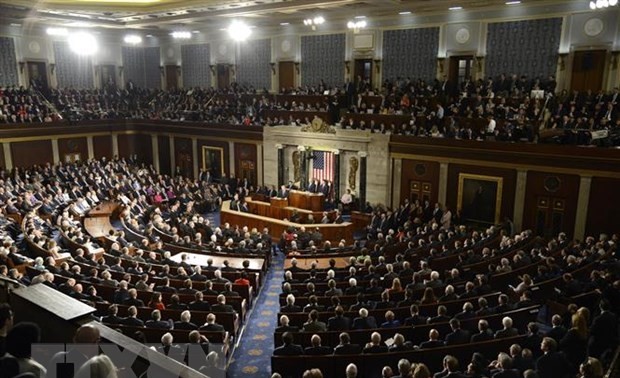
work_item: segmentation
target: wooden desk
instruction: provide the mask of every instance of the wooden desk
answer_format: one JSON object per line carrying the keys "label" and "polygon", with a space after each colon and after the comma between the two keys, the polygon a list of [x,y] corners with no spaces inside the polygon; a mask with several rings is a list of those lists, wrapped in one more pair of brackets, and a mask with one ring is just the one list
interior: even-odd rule
{"label": "wooden desk", "polygon": [[314,211],[323,211],[323,197],[324,197],[322,193],[311,193],[303,191],[291,190],[289,193],[289,203],[292,207]]}
{"label": "wooden desk", "polygon": [[193,253],[187,252],[181,252],[171,256],[170,260],[181,263],[181,255],[185,254],[187,258],[186,262],[193,266],[197,265],[204,266],[208,266],[207,262],[208,258],[213,260],[213,265],[217,267],[222,267],[224,260],[228,260],[230,267],[241,270],[245,269],[242,264],[246,259],[250,264],[248,269],[255,270],[262,270],[264,266],[264,258],[236,258],[232,256],[228,258],[227,257]]}
{"label": "wooden desk", "polygon": [[[246,201],[250,213],[266,217],[283,220],[284,219],[291,219],[294,212],[298,213],[301,222],[315,224],[320,222],[323,216],[323,211],[313,211],[286,206],[287,207],[281,207],[279,202],[277,206],[260,201],[255,201],[248,197]],[[335,217],[335,211],[331,211],[327,213],[331,222]],[[309,215],[312,215],[314,222],[307,222]]]}
{"label": "wooden desk", "polygon": [[118,203],[110,201],[111,202],[104,202],[98,205],[94,208],[89,211],[87,215],[89,217],[109,217],[118,209],[120,205]]}
{"label": "wooden desk", "polygon": [[299,228],[304,227],[309,227],[318,228],[323,236],[323,240],[330,240],[334,244],[343,239],[350,245],[353,241],[353,224],[349,222],[345,222],[341,224],[321,224],[305,225],[291,222],[287,222],[280,220],[258,215],[230,210],[230,201],[224,201],[221,210],[221,222],[233,225],[247,226],[251,228],[255,227],[258,229],[268,228],[274,240],[279,240],[282,233],[291,227]]}
{"label": "wooden desk", "polygon": [[[288,200],[287,198],[275,197],[268,199],[268,201],[272,207],[277,208],[283,208],[288,206]],[[260,202],[264,202],[266,201],[262,201]]]}
{"label": "wooden desk", "polygon": [[371,214],[364,213],[359,211],[352,211],[351,214],[351,220],[353,224],[356,231],[363,230],[369,225],[372,217]]}

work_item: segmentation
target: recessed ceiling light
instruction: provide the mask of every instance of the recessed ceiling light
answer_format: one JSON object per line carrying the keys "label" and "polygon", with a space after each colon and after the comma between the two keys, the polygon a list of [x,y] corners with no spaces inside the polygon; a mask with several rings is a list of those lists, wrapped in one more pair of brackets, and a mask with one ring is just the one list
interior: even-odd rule
{"label": "recessed ceiling light", "polygon": [[284,22],[280,23],[281,26],[285,26],[291,24],[288,22]]}
{"label": "recessed ceiling light", "polygon": [[356,16],[353,18],[358,19],[362,19],[366,18],[366,16],[360,15],[361,16]]}
{"label": "recessed ceiling light", "polygon": [[399,15],[407,15],[412,13],[409,11],[402,11],[404,12],[399,12]]}
{"label": "recessed ceiling light", "polygon": [[145,37],[149,38],[153,38],[153,35],[149,34],[148,33]]}
{"label": "recessed ceiling light", "polygon": [[519,0],[516,0],[512,1],[508,1],[504,4],[509,5],[516,5],[521,3],[521,1]]}
{"label": "recessed ceiling light", "polygon": [[200,32],[199,30],[193,30],[192,33],[197,34],[201,33]]}
{"label": "recessed ceiling light", "polygon": [[449,10],[453,11],[457,10],[461,10],[464,8],[460,6],[453,6],[455,7],[450,7]]}
{"label": "recessed ceiling light", "polygon": [[21,24],[17,23],[11,23],[10,26],[17,27],[21,27]]}

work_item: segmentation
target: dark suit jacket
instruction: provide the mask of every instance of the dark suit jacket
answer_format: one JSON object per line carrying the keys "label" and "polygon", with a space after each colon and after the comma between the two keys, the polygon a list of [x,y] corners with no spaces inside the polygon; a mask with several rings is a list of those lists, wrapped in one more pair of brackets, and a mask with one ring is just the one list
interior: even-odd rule
{"label": "dark suit jacket", "polygon": [[336,316],[329,318],[328,322],[328,326],[327,326],[329,331],[345,331],[349,330],[351,325],[351,321],[349,318],[341,316]]}
{"label": "dark suit jacket", "polygon": [[618,318],[613,312],[605,311],[595,318],[592,323],[590,331],[590,338],[588,344],[588,351],[590,356],[599,357],[607,348],[614,348],[618,343]]}
{"label": "dark suit jacket", "polygon": [[144,322],[141,320],[136,318],[128,317],[124,319],[123,322],[124,325],[133,326],[143,327],[144,326]]}
{"label": "dark suit jacket", "polygon": [[420,348],[424,349],[433,348],[442,347],[445,345],[443,341],[437,340],[430,340],[420,343]]}
{"label": "dark suit jacket", "polygon": [[498,330],[495,334],[495,338],[497,339],[502,338],[506,338],[516,336],[518,335],[518,330],[515,328],[512,328],[508,329],[504,329]]}
{"label": "dark suit jacket", "polygon": [[178,322],[174,322],[174,329],[185,330],[197,330],[198,328],[199,327],[195,324],[190,322],[186,322],[176,321]]}
{"label": "dark suit jacket", "polygon": [[385,345],[372,345],[374,346],[366,347],[363,349],[363,353],[367,354],[380,353],[387,353],[388,351],[388,347]]}
{"label": "dark suit jacket", "polygon": [[304,351],[300,345],[290,344],[288,345],[283,345],[279,347],[274,350],[274,356],[288,356],[303,355]]}
{"label": "dark suit jacket", "polygon": [[122,324],[124,320],[124,319],[114,315],[110,315],[103,317],[101,320],[102,323],[109,324]]}
{"label": "dark suit jacket", "polygon": [[222,325],[218,324],[206,324],[199,327],[199,330],[211,332],[221,332],[225,331],[224,327]]}
{"label": "dark suit jacket", "polygon": [[327,355],[332,354],[332,350],[330,347],[324,346],[320,346],[316,347],[309,347],[305,348],[304,353],[307,355]]}
{"label": "dark suit jacket", "polygon": [[474,342],[479,342],[491,340],[494,338],[494,334],[489,330],[485,331],[487,332],[480,332],[476,334],[472,335],[471,340],[472,344]]}
{"label": "dark suit jacket", "polygon": [[354,319],[352,328],[355,329],[372,329],[377,328],[377,324],[375,318],[371,316],[366,317],[368,318],[363,318],[359,317]]}
{"label": "dark suit jacket", "polygon": [[362,348],[357,344],[346,344],[344,345],[340,344],[334,349],[334,353],[335,355],[354,354],[359,354],[362,352]]}
{"label": "dark suit jacket", "polygon": [[565,378],[569,377],[570,373],[570,362],[566,358],[561,352],[550,352],[545,354],[538,359],[536,363],[536,369],[540,377],[549,378]]}
{"label": "dark suit jacket", "polygon": [[424,316],[418,315],[411,317],[405,319],[405,326],[410,326],[427,324],[428,320],[428,318]]}
{"label": "dark suit jacket", "polygon": [[148,320],[145,324],[146,328],[163,329],[170,329],[171,327],[170,322],[164,321],[160,321]]}
{"label": "dark suit jacket", "polygon": [[211,307],[213,312],[232,313],[235,311],[231,305],[226,305],[216,304]]}
{"label": "dark suit jacket", "polygon": [[446,345],[450,345],[465,344],[470,342],[470,335],[468,331],[460,329],[458,329],[447,335],[445,341],[446,341]]}
{"label": "dark suit jacket", "polygon": [[276,333],[293,332],[298,332],[299,330],[299,328],[295,326],[280,326],[281,327],[277,327],[275,330]]}

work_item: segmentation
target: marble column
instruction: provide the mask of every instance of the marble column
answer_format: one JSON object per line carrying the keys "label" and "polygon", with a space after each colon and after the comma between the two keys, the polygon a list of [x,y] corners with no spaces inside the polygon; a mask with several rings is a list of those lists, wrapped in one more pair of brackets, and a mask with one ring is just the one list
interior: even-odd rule
{"label": "marble column", "polygon": [[358,154],[360,161],[359,167],[360,171],[360,176],[359,199],[359,203],[360,201],[359,207],[362,211],[365,207],[366,202],[366,198],[367,168],[367,153],[363,151],[357,153]]}
{"label": "marble column", "polygon": [[92,136],[88,136],[87,138],[87,142],[88,160],[96,158],[95,157],[94,148],[93,138]]}
{"label": "marble column", "polygon": [[2,142],[4,159],[5,165],[5,169],[10,170],[13,168],[12,158],[11,151],[11,147],[10,142]]}
{"label": "marble column", "polygon": [[341,155],[339,150],[335,150],[334,153],[334,180],[333,184],[334,192],[334,198],[337,202],[340,198],[340,168],[341,166],[340,161],[340,157]]}
{"label": "marble column", "polygon": [[158,140],[158,136],[157,135],[153,135],[151,136],[152,140],[151,142],[152,146],[152,156],[153,166],[156,172],[160,172],[159,150]]}
{"label": "marble column", "polygon": [[392,208],[396,209],[399,207],[401,194],[402,172],[402,158],[393,158],[392,161]]}
{"label": "marble column", "polygon": [[111,135],[112,141],[112,155],[118,157],[119,155],[118,136],[118,134],[113,134]]}
{"label": "marble column", "polygon": [[277,151],[277,173],[278,171],[277,178],[277,182],[278,190],[281,185],[284,185],[285,177],[284,178],[285,172],[284,146],[282,144],[278,144],[276,145]]}
{"label": "marble column", "polygon": [[192,137],[192,149],[193,169],[193,176],[194,178],[198,178],[199,167],[198,150],[198,146],[197,139],[196,137]]}
{"label": "marble column", "polygon": [[264,184],[263,167],[263,151],[262,144],[258,144],[256,145],[257,157],[257,174],[256,183],[253,183],[257,186],[259,185],[263,186]]}
{"label": "marble column", "polygon": [[521,232],[523,223],[523,219],[525,202],[526,193],[527,175],[527,170],[521,169],[517,169],[517,175],[514,208],[513,216],[514,232]]}
{"label": "marble column", "polygon": [[300,180],[300,189],[304,189],[307,188],[308,173],[308,169],[307,148],[304,146],[298,146],[298,149],[300,153],[300,158],[301,162],[300,167],[300,171],[301,175]]}
{"label": "marble column", "polygon": [[174,136],[170,134],[169,139],[170,156],[171,176],[175,177],[176,172],[176,168],[175,149]]}
{"label": "marble column", "polygon": [[591,176],[581,176],[577,203],[577,210],[575,220],[575,225],[573,237],[575,239],[583,240],[585,236],[586,223],[588,212],[589,201],[591,188],[592,178]]}
{"label": "marble column", "polygon": [[230,141],[228,142],[229,146],[229,173],[228,177],[232,177],[235,173],[235,159],[234,142]]}
{"label": "marble column", "polygon": [[[448,163],[440,163],[439,181],[438,188],[438,202],[443,205],[446,206],[447,195],[448,175],[448,171],[449,167]],[[453,213],[455,213],[457,209],[453,209]],[[456,204],[452,204],[452,206],[456,207]]]}
{"label": "marble column", "polygon": [[57,138],[53,138],[55,139],[51,139],[52,146],[53,160],[53,164],[58,164],[60,161],[59,149],[58,140]]}

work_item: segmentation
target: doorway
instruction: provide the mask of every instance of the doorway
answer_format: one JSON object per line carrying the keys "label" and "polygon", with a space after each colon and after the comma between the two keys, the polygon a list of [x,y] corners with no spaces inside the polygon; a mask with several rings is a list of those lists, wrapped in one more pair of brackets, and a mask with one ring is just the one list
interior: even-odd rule
{"label": "doorway", "polygon": [[280,61],[279,64],[279,90],[287,90],[295,88],[295,67],[294,62],[290,61]]}
{"label": "doorway", "polygon": [[602,88],[606,55],[606,50],[592,50],[590,51],[575,51],[573,58],[573,63],[571,81],[571,90],[576,90],[580,92],[591,90],[595,93]]}
{"label": "doorway", "polygon": [[229,87],[230,85],[230,65],[228,64],[217,64],[216,68],[217,70],[217,81],[218,89],[225,89]]}
{"label": "doorway", "polygon": [[112,89],[116,88],[116,69],[115,65],[106,65],[101,65],[101,87],[103,88]]}
{"label": "doorway", "polygon": [[451,56],[449,64],[448,80],[452,87],[450,92],[453,94],[457,91],[463,91],[462,85],[469,79],[471,81],[473,62],[473,55],[463,55],[461,56]]}
{"label": "doorway", "polygon": [[358,92],[363,91],[367,89],[372,90],[372,71],[373,63],[371,59],[356,59],[354,65],[354,70],[355,84],[358,89]]}
{"label": "doorway", "polygon": [[38,61],[27,61],[27,72],[29,84],[34,88],[45,93],[49,87],[47,71],[46,63]]}
{"label": "doorway", "polygon": [[166,88],[168,90],[178,89],[179,75],[179,67],[175,65],[167,65],[165,66]]}

